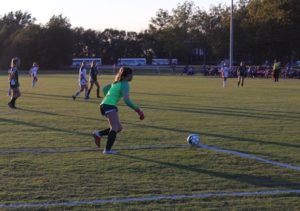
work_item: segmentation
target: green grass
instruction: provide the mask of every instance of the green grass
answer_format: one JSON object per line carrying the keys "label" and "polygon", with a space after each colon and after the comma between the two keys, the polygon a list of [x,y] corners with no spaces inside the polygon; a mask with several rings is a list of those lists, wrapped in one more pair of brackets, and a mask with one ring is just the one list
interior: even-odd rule
{"label": "green grass", "polygon": [[[78,89],[77,75],[40,75],[37,87],[32,90],[29,77],[21,76],[21,87],[22,96],[17,102],[18,110],[12,110],[7,107],[7,76],[0,76],[0,204],[33,203],[54,202],[152,196],[202,193],[241,192],[269,190],[300,189],[300,172],[231,155],[187,147],[149,150],[144,149],[128,150],[134,146],[174,146],[184,144],[189,133],[199,133],[204,144],[256,155],[271,160],[300,166],[300,80],[282,80],[278,83],[263,79],[246,79],[244,88],[236,88],[236,80],[230,78],[228,87],[224,89],[220,78],[212,78],[177,76],[136,76],[131,83],[131,99],[141,106],[146,116],[145,121],[140,121],[137,114],[120,102],[119,110],[123,131],[118,136],[114,149],[125,149],[115,156],[103,155],[101,150],[95,148],[91,134],[93,130],[107,128],[107,121],[99,114],[98,101],[95,97],[95,88],[91,94],[91,99],[87,101],[80,96],[75,102],[70,97]],[[256,196],[246,197],[216,197],[179,200],[171,200],[62,207],[53,207],[49,209],[96,210],[100,209],[131,210],[145,209],[150,210],[197,210],[201,209],[214,210],[224,209],[237,210],[265,209],[276,210],[300,209],[299,194]],[[100,76],[101,85],[108,84],[114,77],[110,75]]]}

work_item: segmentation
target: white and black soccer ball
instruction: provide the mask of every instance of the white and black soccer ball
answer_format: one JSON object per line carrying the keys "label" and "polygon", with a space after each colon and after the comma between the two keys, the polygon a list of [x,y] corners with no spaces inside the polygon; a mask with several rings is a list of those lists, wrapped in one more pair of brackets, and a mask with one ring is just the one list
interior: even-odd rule
{"label": "white and black soccer ball", "polygon": [[201,135],[195,134],[189,134],[189,136],[187,138],[188,145],[189,144],[192,146],[196,146],[200,144],[200,139],[201,141],[200,136]]}

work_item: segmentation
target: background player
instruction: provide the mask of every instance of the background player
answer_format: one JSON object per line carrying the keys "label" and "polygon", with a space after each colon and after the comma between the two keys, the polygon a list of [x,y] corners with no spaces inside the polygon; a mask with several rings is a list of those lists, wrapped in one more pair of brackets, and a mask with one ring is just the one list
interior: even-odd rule
{"label": "background player", "polygon": [[72,96],[73,100],[74,100],[79,96],[82,91],[85,91],[85,99],[87,95],[88,86],[87,88],[87,81],[86,77],[87,73],[86,68],[86,62],[83,61],[81,64],[81,66],[79,70],[79,85],[80,87],[78,91]]}

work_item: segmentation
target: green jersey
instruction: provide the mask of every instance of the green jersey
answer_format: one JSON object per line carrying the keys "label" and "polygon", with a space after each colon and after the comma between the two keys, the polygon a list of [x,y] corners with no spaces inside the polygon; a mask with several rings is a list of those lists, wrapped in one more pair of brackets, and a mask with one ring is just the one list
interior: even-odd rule
{"label": "green jersey", "polygon": [[[130,90],[129,84],[127,80],[122,80],[122,81],[115,83],[112,84],[104,87],[103,91],[105,96],[101,103],[101,105],[103,104],[117,106],[118,103],[122,97],[129,94],[129,90]],[[135,109],[139,107],[129,100],[125,100],[126,106],[127,104],[130,108]]]}

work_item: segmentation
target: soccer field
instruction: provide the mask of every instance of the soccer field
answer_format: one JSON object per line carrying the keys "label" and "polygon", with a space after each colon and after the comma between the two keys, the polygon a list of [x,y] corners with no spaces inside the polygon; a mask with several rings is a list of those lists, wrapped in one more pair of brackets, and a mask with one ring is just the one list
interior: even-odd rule
{"label": "soccer field", "polygon": [[[92,90],[89,100],[84,100],[82,94],[74,102],[71,97],[78,88],[77,75],[40,75],[36,88],[31,88],[30,77],[20,76],[22,97],[16,102],[17,110],[8,109],[7,103],[10,99],[7,95],[8,82],[6,76],[0,76],[0,209],[15,208],[30,210],[44,209],[57,210],[67,209],[80,210],[214,210],[226,209],[235,210],[296,210],[300,208],[300,80],[281,80],[276,84],[270,79],[246,79],[244,88],[236,88],[236,79],[230,79],[228,87],[224,89],[220,78],[206,78],[199,76],[135,76],[131,84],[131,99],[142,108],[146,116],[145,120],[140,121],[137,114],[121,102],[118,108],[123,130],[118,136],[114,148],[120,152],[116,155],[102,155],[106,140],[102,142],[101,149],[96,148],[92,135],[93,130],[107,128],[107,122],[99,113],[99,100],[95,98],[96,87]],[[186,142],[186,137],[191,133],[200,134],[202,144],[207,147],[189,147]],[[113,80],[113,75],[100,75],[99,80],[102,86]],[[238,154],[225,153],[216,149],[224,149]],[[249,159],[240,155],[250,155]]]}

